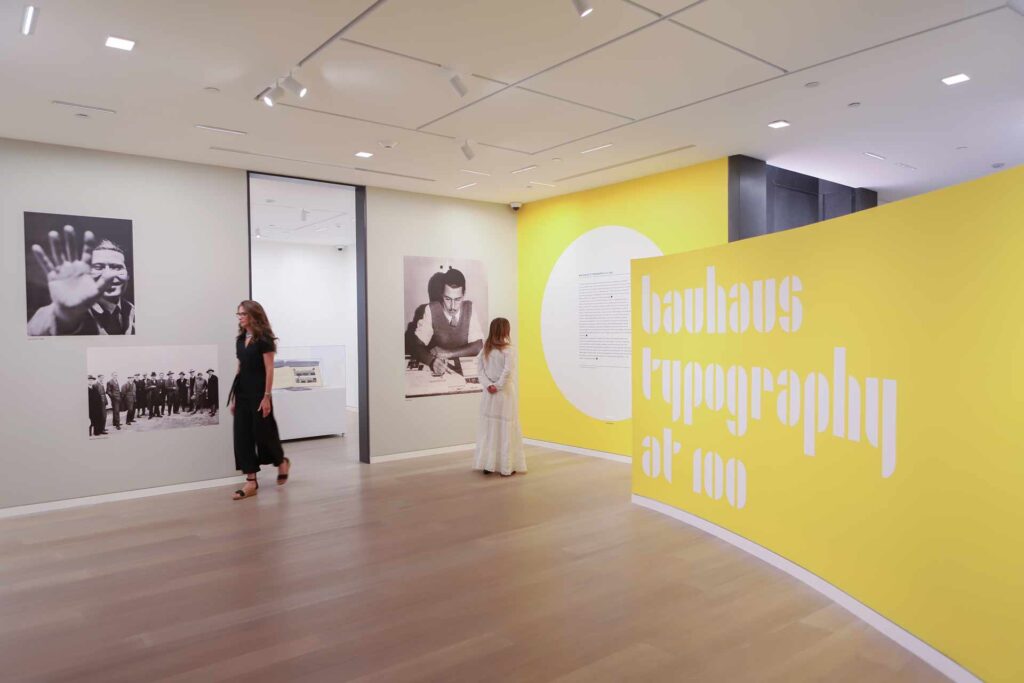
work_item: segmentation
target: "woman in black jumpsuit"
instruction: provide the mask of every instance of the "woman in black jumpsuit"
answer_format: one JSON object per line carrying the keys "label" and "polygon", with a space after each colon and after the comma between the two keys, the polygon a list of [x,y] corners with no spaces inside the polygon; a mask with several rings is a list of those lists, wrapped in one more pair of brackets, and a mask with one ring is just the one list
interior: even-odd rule
{"label": "woman in black jumpsuit", "polygon": [[246,474],[246,483],[233,495],[236,501],[256,495],[258,488],[257,473],[262,465],[273,465],[279,468],[277,483],[284,484],[287,480],[291,462],[284,455],[272,409],[272,388],[276,340],[263,307],[258,302],[246,300],[240,303],[237,311],[239,332],[236,342],[236,353],[239,363],[229,402],[234,419],[234,448],[236,468]]}

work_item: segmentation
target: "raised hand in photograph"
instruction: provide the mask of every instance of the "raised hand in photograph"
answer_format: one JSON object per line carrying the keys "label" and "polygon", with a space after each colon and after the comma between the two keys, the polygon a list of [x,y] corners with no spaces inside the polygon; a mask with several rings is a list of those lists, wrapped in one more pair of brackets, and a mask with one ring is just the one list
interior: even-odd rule
{"label": "raised hand in photograph", "polygon": [[76,228],[66,224],[62,234],[55,230],[48,233],[49,252],[37,243],[32,245],[33,255],[46,276],[51,304],[39,310],[30,323],[30,334],[37,335],[96,334],[134,334],[134,306],[122,298],[129,278],[124,251],[110,240],[103,240],[97,246],[94,234],[86,230],[79,250]]}

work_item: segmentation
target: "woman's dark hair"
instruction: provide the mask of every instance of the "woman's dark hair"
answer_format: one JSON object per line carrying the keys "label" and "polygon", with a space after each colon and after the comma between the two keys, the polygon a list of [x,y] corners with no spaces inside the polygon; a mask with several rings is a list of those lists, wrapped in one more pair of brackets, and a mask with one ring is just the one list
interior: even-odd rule
{"label": "woman's dark hair", "polygon": [[[276,344],[277,338],[274,334],[265,311],[261,304],[255,301],[249,300],[243,300],[238,306],[248,315],[251,329],[255,341],[262,341],[270,345],[270,351],[276,351]],[[246,331],[239,323],[239,337],[245,335]]]}
{"label": "woman's dark hair", "polygon": [[488,336],[484,344],[484,353],[487,357],[493,349],[501,349],[510,346],[510,324],[507,319],[499,317],[492,320],[490,324]]}

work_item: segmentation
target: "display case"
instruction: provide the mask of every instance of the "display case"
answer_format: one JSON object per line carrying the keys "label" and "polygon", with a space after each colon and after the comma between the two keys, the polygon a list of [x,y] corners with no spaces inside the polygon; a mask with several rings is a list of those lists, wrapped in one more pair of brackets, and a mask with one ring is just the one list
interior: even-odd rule
{"label": "display case", "polygon": [[346,347],[338,345],[324,346],[280,347],[275,357],[273,401],[281,439],[285,440],[330,435],[344,435],[346,430],[347,403],[346,398]]}

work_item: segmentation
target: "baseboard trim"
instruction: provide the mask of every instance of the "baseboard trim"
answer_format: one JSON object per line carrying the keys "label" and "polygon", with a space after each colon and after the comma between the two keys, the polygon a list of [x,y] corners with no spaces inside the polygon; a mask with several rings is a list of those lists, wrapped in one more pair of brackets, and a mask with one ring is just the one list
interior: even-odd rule
{"label": "baseboard trim", "polygon": [[450,446],[391,454],[379,456],[371,456],[370,461],[371,464],[376,463],[396,461],[442,454],[453,452],[475,449],[475,443],[469,443],[458,445]]}
{"label": "baseboard trim", "polygon": [[941,673],[957,683],[981,683],[981,679],[949,657],[817,575],[789,560],[735,533],[685,511],[640,495],[632,494],[632,502],[637,505],[668,516],[708,533],[750,554],[795,578],[839,605],[928,664]]}
{"label": "baseboard trim", "polygon": [[534,439],[527,439],[522,440],[525,445],[538,446],[585,456],[604,459],[625,464],[632,464],[631,458],[617,454],[561,444]]}
{"label": "baseboard trim", "polygon": [[104,503],[128,500],[230,485],[240,481],[238,476],[141,489],[77,498],[18,506],[0,509],[0,519],[95,505]]}

